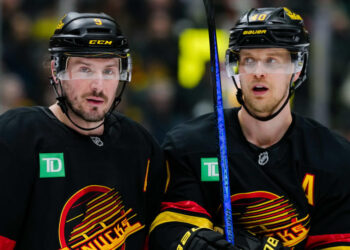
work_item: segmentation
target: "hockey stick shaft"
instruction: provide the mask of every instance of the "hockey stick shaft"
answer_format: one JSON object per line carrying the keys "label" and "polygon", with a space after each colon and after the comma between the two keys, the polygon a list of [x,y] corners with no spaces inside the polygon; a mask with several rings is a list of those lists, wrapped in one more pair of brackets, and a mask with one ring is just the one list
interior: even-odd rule
{"label": "hockey stick shaft", "polygon": [[217,44],[214,11],[212,0],[203,0],[205,7],[207,16],[209,35],[211,66],[211,79],[214,84],[215,88],[214,93],[214,108],[216,113],[219,143],[219,164],[221,176],[222,191],[223,201],[223,208],[225,227],[225,232],[226,238],[230,243],[234,244],[234,238],[232,218],[232,214],[230,192],[229,176],[227,154],[226,136],[225,127],[225,122],[224,117],[221,84],[220,71],[218,51]]}

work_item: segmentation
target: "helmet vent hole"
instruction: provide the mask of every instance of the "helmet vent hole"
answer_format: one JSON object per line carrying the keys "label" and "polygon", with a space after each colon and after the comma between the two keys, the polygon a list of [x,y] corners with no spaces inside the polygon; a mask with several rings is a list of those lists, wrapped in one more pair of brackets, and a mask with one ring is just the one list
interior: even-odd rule
{"label": "helmet vent hole", "polygon": [[110,30],[111,29],[97,28],[88,28],[87,31],[89,33],[111,33]]}
{"label": "helmet vent hole", "polygon": [[300,39],[300,37],[298,35],[298,31],[292,30],[276,30],[272,32],[272,34],[276,40],[276,41],[283,42],[292,42],[294,43],[299,41]]}
{"label": "helmet vent hole", "polygon": [[80,35],[80,32],[77,28],[76,30],[72,30],[68,32],[67,33],[67,34],[76,35]]}

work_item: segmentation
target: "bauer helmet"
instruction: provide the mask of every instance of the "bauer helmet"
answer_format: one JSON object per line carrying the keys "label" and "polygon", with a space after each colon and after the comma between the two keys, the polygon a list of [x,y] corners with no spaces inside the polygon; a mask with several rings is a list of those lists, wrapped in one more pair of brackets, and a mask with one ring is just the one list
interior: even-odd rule
{"label": "bauer helmet", "polygon": [[308,57],[309,43],[309,36],[307,31],[304,26],[304,23],[301,17],[284,6],[279,8],[264,8],[252,9],[244,14],[230,31],[229,43],[229,47],[226,53],[226,65],[228,74],[231,77],[239,73],[238,69],[239,53],[240,49],[249,48],[284,48],[290,51],[292,60],[296,64],[295,71],[298,72],[302,71],[297,81],[293,85],[295,89],[306,79],[306,73]]}
{"label": "bauer helmet", "polygon": [[[300,75],[295,82],[290,81],[290,90],[289,97],[294,93],[295,89],[299,87],[301,83],[305,81],[307,68],[309,47],[309,35],[307,30],[305,29],[303,20],[299,14],[293,12],[284,6],[277,8],[254,8],[243,14],[234,27],[230,30],[229,47],[226,52],[226,69],[228,76],[232,78],[237,89],[237,100],[243,105],[242,93],[236,82],[235,77],[239,75],[239,53],[241,49],[258,48],[285,48],[290,52],[293,65],[293,76],[300,71]],[[288,99],[280,110],[271,116],[264,118],[253,116],[260,120],[267,120],[271,119],[279,113],[288,101]]]}

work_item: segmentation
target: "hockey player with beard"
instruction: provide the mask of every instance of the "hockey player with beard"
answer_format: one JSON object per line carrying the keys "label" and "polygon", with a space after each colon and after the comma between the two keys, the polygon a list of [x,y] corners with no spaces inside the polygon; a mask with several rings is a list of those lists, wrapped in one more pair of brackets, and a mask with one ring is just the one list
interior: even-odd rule
{"label": "hockey player with beard", "polygon": [[166,180],[166,171],[160,147],[151,135],[140,125],[114,110],[120,101],[124,89],[131,79],[131,61],[127,39],[114,19],[105,14],[69,12],[59,23],[50,41],[49,50],[51,54],[51,83],[57,93],[57,102],[49,107],[28,107],[11,110],[0,117],[0,157],[2,162],[0,170],[0,250],[19,249],[48,250],[46,249],[144,249],[147,243],[147,237],[150,224],[159,210],[161,196],[164,192]]}

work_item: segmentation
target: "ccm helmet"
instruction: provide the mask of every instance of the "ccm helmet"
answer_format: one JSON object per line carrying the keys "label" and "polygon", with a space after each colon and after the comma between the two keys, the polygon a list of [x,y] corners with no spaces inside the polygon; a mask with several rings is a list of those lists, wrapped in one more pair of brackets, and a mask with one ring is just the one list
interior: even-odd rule
{"label": "ccm helmet", "polygon": [[55,63],[56,73],[65,70],[67,57],[73,56],[78,57],[117,57],[121,58],[120,71],[120,80],[123,81],[130,82],[131,78],[131,59],[129,53],[129,48],[127,39],[123,35],[119,26],[113,18],[103,13],[98,14],[92,13],[84,13],[70,12],[63,17],[58,24],[53,36],[50,39],[49,50]]}
{"label": "ccm helmet", "polygon": [[[237,99],[243,106],[242,93],[236,82],[235,77],[239,75],[239,53],[241,49],[258,48],[284,48],[290,51],[292,61],[294,65],[293,78],[296,73],[300,72],[299,78],[294,82],[290,81],[290,89],[289,98],[294,92],[299,85],[306,80],[306,74],[308,59],[309,43],[310,45],[308,31],[304,28],[304,23],[300,15],[293,12],[284,6],[277,8],[254,8],[243,14],[234,27],[230,30],[229,47],[226,53],[226,69],[229,77],[232,77],[237,89]],[[289,100],[288,98],[280,110],[271,117],[262,118],[253,116],[260,120],[269,120],[278,114]]]}
{"label": "ccm helmet", "polygon": [[[49,46],[49,51],[51,54],[51,58],[54,62],[54,72],[57,78],[57,83],[51,77],[50,81],[56,91],[58,103],[63,111],[76,126],[84,130],[91,130],[96,128],[88,129],[80,127],[71,120],[68,114],[65,94],[62,89],[61,80],[59,76],[61,72],[66,70],[67,58],[73,57],[120,58],[119,69],[119,83],[115,100],[108,113],[109,114],[119,103],[126,84],[131,81],[131,69],[132,67],[127,38],[123,35],[119,26],[113,18],[103,13],[86,13],[68,12],[59,22],[53,35],[50,39]],[[57,84],[60,88],[59,92],[57,88]],[[103,124],[102,122],[98,127]]]}

